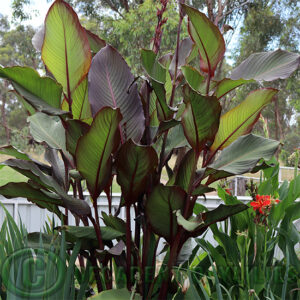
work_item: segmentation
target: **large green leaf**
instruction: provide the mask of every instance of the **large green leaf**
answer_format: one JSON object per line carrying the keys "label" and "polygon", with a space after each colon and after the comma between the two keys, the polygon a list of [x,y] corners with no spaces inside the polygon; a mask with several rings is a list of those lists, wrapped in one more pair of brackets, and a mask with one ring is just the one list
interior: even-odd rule
{"label": "large green leaf", "polygon": [[204,77],[205,76],[202,76],[198,70],[191,66],[188,65],[182,66],[181,69],[186,81],[192,89],[198,92],[204,92],[203,87],[205,88],[205,85],[204,86],[203,83],[205,84]]}
{"label": "large green leaf", "polygon": [[125,141],[131,138],[137,142],[140,140],[144,131],[144,123],[145,119],[141,101],[138,92],[136,83],[134,83],[134,78],[126,62],[116,49],[108,45],[103,48],[94,56],[88,77],[89,81],[89,99],[91,106],[93,116],[103,107],[108,106],[115,108],[119,108],[123,118],[121,124],[122,129],[121,136],[121,140]]}
{"label": "large green leaf", "polygon": [[166,81],[166,69],[161,65],[157,59],[157,55],[151,50],[142,49],[141,52],[141,61],[144,68],[150,77],[151,78],[157,82],[160,83],[164,84]]}
{"label": "large green leaf", "polygon": [[208,182],[209,183],[221,178],[234,175],[242,174],[252,170],[261,159],[268,160],[273,156],[277,149],[280,143],[277,141],[268,139],[251,134],[240,137],[227,148],[223,150],[217,160],[208,166],[206,172],[207,175],[210,175]]}
{"label": "large green leaf", "polygon": [[96,54],[96,53],[104,47],[106,46],[106,42],[103,40],[98,36],[90,31],[86,29],[85,29],[89,43],[91,51]]}
{"label": "large green leaf", "polygon": [[194,180],[197,164],[198,159],[196,154],[194,150],[192,149],[188,151],[182,160],[179,167],[178,171],[176,175],[175,185],[177,185],[181,187],[186,193],[190,194],[191,192],[191,188]]}
{"label": "large green leaf", "polygon": [[218,81],[214,95],[219,99],[237,87],[242,85],[245,83],[249,83],[254,81],[252,80],[246,80],[242,79],[236,80],[232,80],[228,78],[224,78],[224,79],[219,82]]}
{"label": "large green leaf", "polygon": [[178,224],[182,226],[188,231],[190,231],[190,236],[196,237],[202,234],[209,226],[218,222],[223,221],[229,217],[245,210],[249,208],[247,205],[243,204],[230,205],[226,205],[220,204],[216,209],[206,212],[202,213],[196,217],[192,217],[188,220],[184,219],[180,211],[176,211],[177,220]]}
{"label": "large green leaf", "polygon": [[71,103],[71,94],[76,87],[87,74],[89,70],[91,62],[91,52],[86,32],[80,23],[76,14],[69,4],[61,0],[53,3],[48,12],[45,21],[45,31],[44,40],[42,48],[42,59],[50,72],[51,72],[59,83],[63,86],[63,90],[69,103]]}
{"label": "large green leaf", "polygon": [[117,166],[117,181],[121,188],[125,201],[128,205],[136,201],[138,197],[147,187],[147,180],[154,171],[157,166],[158,162],[158,158],[156,152],[153,147],[149,146],[144,146],[136,145],[132,140],[126,141],[126,143],[122,145],[118,153],[116,162]]}
{"label": "large green leaf", "polygon": [[28,155],[18,150],[13,146],[9,145],[10,146],[6,146],[0,147],[0,154],[4,154],[6,155],[13,156],[18,159],[28,160],[29,161],[31,160]]}
{"label": "large green leaf", "polygon": [[88,131],[90,127],[89,125],[78,120],[68,120],[64,122],[64,126],[66,131],[66,147],[69,152],[73,155],[75,155],[77,144],[78,141],[80,137]]}
{"label": "large green leaf", "polygon": [[167,156],[173,149],[175,149],[180,148],[188,146],[189,148],[189,144],[185,136],[184,131],[181,125],[179,125],[170,129],[167,138],[165,152]]}
{"label": "large green leaf", "polygon": [[[182,66],[186,64],[189,56],[191,54],[192,48],[194,44],[190,37],[183,39],[180,43],[178,51],[178,55],[177,68],[180,69],[181,67]],[[171,76],[172,80],[173,79],[175,74],[176,58],[176,52],[175,55],[173,55],[171,62],[169,66],[169,72]]]}
{"label": "large green leaf", "polygon": [[[75,243],[78,241],[81,241],[81,249],[87,249],[87,250],[99,248],[99,244],[96,233],[94,227],[67,226],[63,226],[58,229],[66,231],[66,239],[68,242]],[[112,240],[124,237],[124,233],[112,228],[108,226],[101,226],[101,236],[104,243],[110,244]]]}
{"label": "large green leaf", "polygon": [[[85,28],[84,28],[87,35],[88,43],[89,41],[90,48],[93,53],[97,53],[100,49],[106,46],[106,42],[103,40],[98,36]],[[32,39],[32,43],[35,49],[40,52],[42,51],[42,48],[44,40],[45,32],[45,28],[43,25],[35,34]]]}
{"label": "large green leaf", "polygon": [[52,197],[57,197],[62,200],[63,206],[67,208],[74,213],[80,215],[89,215],[91,212],[89,205],[84,201],[77,199],[66,194],[66,193],[60,184],[56,182],[54,178],[42,172],[38,165],[32,161],[23,160],[15,159],[10,159],[0,164],[5,165],[10,167],[27,177],[31,179],[36,184],[40,185],[46,189],[44,190],[50,189],[48,190],[54,191],[56,195],[52,193]]}
{"label": "large green leaf", "polygon": [[200,54],[200,67],[202,71],[208,73],[213,77],[216,68],[218,64],[222,59],[225,52],[225,43],[222,35],[218,27],[211,22],[205,15],[194,8],[188,6],[183,4],[182,6],[189,18],[189,33],[192,39],[197,46]]}
{"label": "large green leaf", "polygon": [[250,132],[253,126],[258,119],[261,111],[267,104],[271,102],[274,96],[279,90],[268,88],[257,90],[249,94],[244,101],[237,106],[226,113],[221,117],[220,122],[219,129],[216,135],[213,145],[211,146],[211,150],[215,151],[219,149],[222,149],[228,146],[235,140],[240,136],[246,134]]}
{"label": "large green leaf", "polygon": [[94,200],[98,198],[99,195],[107,183],[110,177],[112,166],[112,158],[111,154],[117,150],[120,140],[119,124],[122,118],[119,109],[113,109],[109,107],[105,107],[98,112],[94,119],[88,132],[80,138],[77,144],[76,155],[76,162],[78,170],[87,181],[88,188],[91,195]]}
{"label": "large green leaf", "polygon": [[18,93],[23,97],[37,110],[46,112],[54,114],[65,114],[66,112],[61,111],[60,108],[62,89],[63,88],[52,79],[48,77],[41,77],[36,70],[26,67],[22,67],[16,66],[14,67],[10,67],[4,68],[0,67],[0,77],[10,80],[13,86]]}
{"label": "large green leaf", "polygon": [[288,78],[300,65],[300,55],[279,49],[272,52],[267,52],[255,53],[251,55],[236,68],[232,72],[230,78],[234,80],[243,79],[249,80],[250,79],[269,81]]}
{"label": "large green leaf", "polygon": [[[72,241],[76,241],[76,239],[88,239],[97,241],[97,237],[96,234],[94,227],[68,226],[62,226],[61,229],[64,230],[70,234],[74,238],[76,238]],[[102,226],[101,229],[102,239],[108,241],[124,236],[124,233],[116,230],[108,226]]]}
{"label": "large green leaf", "polygon": [[201,95],[187,87],[184,87],[184,100],[186,103],[186,109],[182,117],[182,124],[184,131],[186,137],[193,149],[198,153],[202,150],[205,144],[209,141],[213,141],[216,133],[217,133],[219,125],[221,110],[221,106],[219,102],[216,97],[206,97]]}
{"label": "large green leaf", "polygon": [[35,188],[27,183],[23,182],[21,183],[9,183],[5,185],[0,187],[0,194],[9,199],[14,198],[20,198],[18,197],[26,198],[30,201],[38,205],[39,207],[46,208],[50,211],[57,213],[60,217],[59,209],[55,206],[58,205],[63,206],[63,201],[56,197],[50,197],[50,193],[45,193],[41,190]]}
{"label": "large green leaf", "polygon": [[88,98],[88,81],[86,76],[85,79],[77,86],[72,95],[72,110],[73,118],[85,121],[92,120],[92,117],[90,105]]}
{"label": "large green leaf", "polygon": [[70,154],[66,151],[66,133],[61,121],[59,117],[55,116],[50,116],[43,113],[37,113],[32,116],[28,117],[30,124],[30,132],[33,137],[36,141],[40,143],[45,142],[52,148],[62,150],[65,155],[71,160]]}
{"label": "large green leaf", "polygon": [[173,212],[177,210],[183,211],[186,195],[186,194],[181,188],[174,186],[163,186],[162,184],[158,184],[153,190],[148,199],[146,203],[146,212],[147,218],[154,232],[160,236],[164,237],[169,242],[175,235],[177,231],[177,223],[175,214]]}
{"label": "large green leaf", "polygon": [[152,79],[151,83],[154,91],[157,97],[157,101],[156,103],[158,115],[158,119],[161,121],[164,121],[171,120],[174,114],[175,110],[172,108],[168,106],[166,98],[166,91],[164,85],[153,80]]}

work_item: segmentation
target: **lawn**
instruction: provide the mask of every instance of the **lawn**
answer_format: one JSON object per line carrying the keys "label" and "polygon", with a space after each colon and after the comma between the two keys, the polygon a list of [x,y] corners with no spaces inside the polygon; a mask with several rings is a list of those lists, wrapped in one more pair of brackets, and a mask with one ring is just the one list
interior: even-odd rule
{"label": "lawn", "polygon": [[5,166],[4,167],[0,169],[0,186],[2,186],[10,182],[22,182],[27,181],[27,178],[14,170],[12,168]]}

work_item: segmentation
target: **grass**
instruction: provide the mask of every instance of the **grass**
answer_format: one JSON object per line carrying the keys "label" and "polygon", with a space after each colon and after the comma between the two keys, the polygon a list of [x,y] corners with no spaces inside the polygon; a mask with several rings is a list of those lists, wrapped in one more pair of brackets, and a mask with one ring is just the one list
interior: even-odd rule
{"label": "grass", "polygon": [[2,186],[10,182],[23,182],[27,181],[27,177],[26,177],[12,169],[12,168],[5,166],[0,170],[0,186]]}

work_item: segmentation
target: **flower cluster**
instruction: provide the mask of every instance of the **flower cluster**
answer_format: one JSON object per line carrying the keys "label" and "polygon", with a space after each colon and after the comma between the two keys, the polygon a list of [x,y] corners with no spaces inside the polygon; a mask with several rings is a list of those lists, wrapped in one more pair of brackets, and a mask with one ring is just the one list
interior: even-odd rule
{"label": "flower cluster", "polygon": [[268,215],[271,209],[272,205],[273,205],[280,202],[280,200],[276,199],[272,199],[270,195],[257,195],[256,194],[255,201],[250,202],[250,204],[256,213],[255,223],[261,223],[266,225],[266,218]]}
{"label": "flower cluster", "polygon": [[272,199],[270,195],[256,195],[256,201],[251,202],[250,204],[256,212],[256,210],[259,210],[259,213],[264,214],[266,214],[270,209],[273,204],[278,203],[281,201],[277,199]]}

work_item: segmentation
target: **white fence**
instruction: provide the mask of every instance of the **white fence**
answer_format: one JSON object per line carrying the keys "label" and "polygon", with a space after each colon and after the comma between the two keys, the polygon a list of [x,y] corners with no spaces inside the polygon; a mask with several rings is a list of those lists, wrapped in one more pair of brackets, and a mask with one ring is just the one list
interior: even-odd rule
{"label": "white fence", "polygon": [[[31,202],[27,201],[26,199],[22,198],[7,199],[0,195],[0,200],[1,202],[13,217],[17,224],[19,224],[20,218],[25,226],[29,232],[37,232],[42,231],[45,222],[54,219],[57,224],[60,224],[60,221],[56,215],[44,209],[41,209]],[[198,202],[206,206],[209,210],[215,208],[224,202],[217,196],[212,196],[208,195],[210,196],[206,196],[207,201],[202,197],[198,197]],[[105,194],[101,194],[98,200],[98,209],[100,217],[102,211],[108,213],[108,204],[107,199]],[[120,201],[120,193],[114,193],[112,199],[112,208],[113,212],[118,208]],[[0,207],[0,227],[5,217],[5,213],[2,207]],[[71,213],[69,216],[69,225],[75,225],[75,220]],[[251,200],[251,197],[238,197],[238,199],[246,203]],[[125,209],[122,208],[119,217],[125,220]],[[88,193],[85,193],[86,200],[89,202],[88,196],[89,197]],[[134,215],[132,212],[132,216]]]}
{"label": "white fence", "polygon": [[[39,207],[23,198],[7,199],[0,195],[0,201],[13,217],[18,225],[21,219],[28,232],[43,232],[43,227],[47,221],[54,219],[57,225],[60,225],[60,221],[56,215],[44,209],[39,208]],[[217,196],[208,196],[206,196],[206,200],[202,197],[198,198],[197,202],[206,206],[210,210],[215,208],[224,202]],[[106,195],[102,194],[98,200],[98,209],[100,217],[102,211],[108,213],[108,204]],[[113,213],[118,208],[120,201],[120,194],[114,193],[112,199],[112,207]],[[212,233],[209,228],[205,235],[205,239],[214,245],[218,245],[214,239]],[[5,213],[2,207],[0,205],[0,229],[5,217]],[[239,196],[238,199],[246,204],[253,199],[247,196]],[[69,225],[75,225],[75,218],[69,213]],[[120,212],[119,217],[125,220],[125,210],[123,207]],[[278,247],[274,255],[279,258],[283,256]],[[296,220],[295,224],[298,230],[300,230],[300,220]],[[161,241],[158,250],[163,249],[163,241]],[[86,192],[85,196],[87,201],[88,201],[89,196]],[[134,231],[134,227],[132,223],[132,228]],[[191,248],[194,244],[192,241]],[[299,244],[296,248],[299,249]],[[134,215],[132,211],[132,216]]]}

